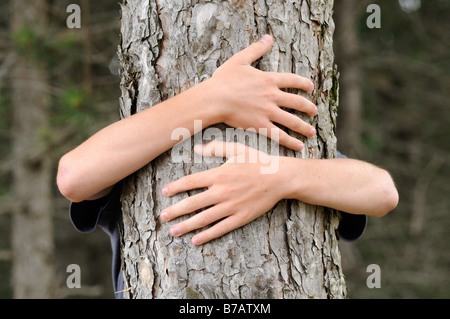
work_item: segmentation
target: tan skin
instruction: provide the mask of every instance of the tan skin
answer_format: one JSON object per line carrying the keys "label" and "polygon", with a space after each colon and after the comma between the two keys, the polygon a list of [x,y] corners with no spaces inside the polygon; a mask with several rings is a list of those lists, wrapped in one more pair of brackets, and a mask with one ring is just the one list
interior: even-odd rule
{"label": "tan skin", "polygon": [[[233,56],[218,69],[211,78],[178,95],[151,108],[107,126],[61,158],[58,169],[57,183],[61,193],[73,202],[98,199],[108,194],[116,183],[144,166],[179,142],[171,139],[171,133],[177,128],[187,128],[191,134],[196,134],[194,120],[202,120],[203,128],[219,123],[224,123],[237,128],[265,128],[270,138],[274,128],[280,144],[297,151],[303,147],[302,142],[279,129],[277,123],[309,138],[315,134],[314,128],[294,115],[281,109],[281,105],[314,116],[318,113],[316,105],[301,96],[284,92],[282,88],[294,88],[310,92],[315,88],[310,80],[294,74],[265,72],[256,69],[250,65],[270,50],[273,38],[266,36]],[[367,163],[351,159],[321,160],[305,160],[281,157],[276,159],[267,155],[240,145],[233,145],[235,152],[225,152],[223,143],[213,142],[203,147],[196,146],[195,151],[204,156],[224,156],[228,161],[220,167],[184,177],[167,185],[162,191],[167,196],[202,187],[208,187],[207,191],[183,200],[161,212],[162,220],[169,221],[207,206],[211,207],[187,220],[172,226],[171,233],[175,236],[180,236],[225,217],[222,221],[193,237],[193,244],[201,244],[218,237],[253,220],[267,211],[283,198],[293,198],[312,204],[330,207],[351,213],[381,216],[394,208],[398,201],[398,194],[390,175],[384,170]],[[260,168],[268,160],[279,160],[279,169],[273,174],[261,174]],[[248,162],[237,160],[253,152],[258,152],[257,157],[266,161]]]}
{"label": "tan skin", "polygon": [[[62,194],[72,201],[77,202],[88,199],[92,200],[107,195],[114,184],[141,168],[158,156],[171,148],[180,141],[171,139],[171,133],[177,128],[186,128],[194,135],[194,120],[202,120],[203,128],[219,123],[225,123],[233,127],[246,129],[250,127],[266,128],[269,133],[274,129],[279,133],[279,144],[295,150],[302,149],[302,142],[279,129],[274,123],[281,124],[305,136],[311,136],[315,133],[313,127],[292,114],[281,109],[280,105],[315,116],[318,108],[308,100],[300,96],[283,92],[281,88],[295,88],[307,91],[313,91],[313,85],[311,81],[296,74],[265,72],[253,68],[250,64],[268,52],[272,44],[272,37],[266,36],[259,41],[251,45],[233,56],[216,71],[211,78],[176,96],[153,107],[110,125],[95,134],[86,141],[62,157],[59,164],[57,183]],[[246,92],[239,95],[235,92]]]}
{"label": "tan skin", "polygon": [[[180,236],[189,232],[209,225],[221,219],[217,224],[192,237],[192,243],[199,245],[221,236],[230,231],[246,224],[265,213],[282,199],[296,199],[306,203],[329,207],[354,214],[364,214],[380,217],[395,208],[398,202],[398,196],[394,183],[386,171],[368,163],[351,159],[340,159],[318,160],[271,156],[240,144],[233,144],[235,147],[226,147],[228,143],[214,141],[203,146],[197,146],[193,149],[200,155],[226,157],[227,161],[220,167],[186,176],[165,186],[162,191],[165,196],[170,196],[197,188],[209,188],[205,191],[187,198],[163,210],[160,217],[166,222],[203,208],[210,207],[196,215],[171,227],[171,235]],[[261,167],[270,165],[270,161],[279,160],[278,170],[271,174],[261,174]],[[256,152],[257,156],[248,155]],[[249,159],[258,158],[256,162]]]}

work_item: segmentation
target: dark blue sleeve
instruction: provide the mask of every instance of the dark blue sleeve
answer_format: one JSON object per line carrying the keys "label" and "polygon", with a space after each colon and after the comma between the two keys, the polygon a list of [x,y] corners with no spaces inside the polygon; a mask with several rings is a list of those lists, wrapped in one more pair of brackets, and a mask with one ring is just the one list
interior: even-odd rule
{"label": "dark blue sleeve", "polygon": [[341,212],[341,219],[339,224],[338,231],[339,238],[345,241],[351,242],[356,240],[360,238],[364,232],[367,222],[367,215],[357,215]]}
{"label": "dark blue sleeve", "polygon": [[86,233],[90,233],[99,227],[109,235],[111,243],[112,253],[112,272],[113,286],[116,298],[123,298],[123,279],[121,270],[120,247],[120,238],[119,225],[121,222],[121,208],[120,197],[122,189],[122,181],[115,185],[110,193],[105,197],[95,200],[76,203],[71,203],[70,208],[70,218],[74,226],[79,232]]}
{"label": "dark blue sleeve", "polygon": [[102,198],[95,200],[88,200],[76,203],[72,202],[70,206],[70,218],[72,223],[76,230],[83,233],[89,233],[95,230],[99,225],[103,229],[110,235],[112,231],[117,225],[117,219],[121,211],[120,204],[120,197],[122,186],[121,182],[120,182],[114,186],[114,187],[109,194]]}
{"label": "dark blue sleeve", "polygon": [[[358,215],[341,212],[341,218],[340,223],[338,229],[338,234],[340,238],[345,241],[350,241],[348,242],[354,241],[360,238],[364,232],[367,224],[367,219],[368,219],[366,215]],[[348,158],[339,152],[337,154],[337,158]]]}
{"label": "dark blue sleeve", "polygon": [[108,202],[107,197],[106,197],[95,200],[88,200],[77,203],[73,202],[70,205],[70,218],[72,223],[76,230],[82,233],[89,233],[95,230],[97,227],[100,215],[103,210]]}

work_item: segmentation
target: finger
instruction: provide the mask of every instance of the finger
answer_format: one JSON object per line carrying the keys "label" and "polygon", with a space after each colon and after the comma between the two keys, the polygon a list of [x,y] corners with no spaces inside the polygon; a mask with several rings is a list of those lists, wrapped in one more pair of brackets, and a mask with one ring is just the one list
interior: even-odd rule
{"label": "finger", "polygon": [[267,53],[270,49],[272,45],[272,37],[269,35],[264,35],[260,40],[252,44],[246,48],[235,54],[235,55],[229,59],[239,64],[249,64],[249,65]]}
{"label": "finger", "polygon": [[246,224],[236,215],[232,215],[219,222],[213,226],[207,229],[196,235],[192,239],[192,244],[197,245],[203,244],[212,240],[216,238],[220,237],[233,230]]}
{"label": "finger", "polygon": [[209,190],[206,191],[189,197],[188,197],[169,207],[165,209],[161,214],[161,218],[165,221],[169,221],[176,218],[193,212],[206,207],[216,204],[217,200],[213,193]]}
{"label": "finger", "polygon": [[247,147],[241,143],[225,142],[217,140],[214,140],[206,144],[200,145],[194,145],[194,151],[198,154],[204,156],[209,156],[224,157],[228,158],[245,153]]}
{"label": "finger", "polygon": [[314,84],[311,80],[293,73],[286,73],[272,72],[268,73],[275,79],[277,84],[279,88],[293,88],[300,89],[305,91],[310,92],[314,90]]}
{"label": "finger", "polygon": [[311,116],[315,116],[318,112],[316,105],[307,99],[299,95],[280,91],[277,96],[276,101],[277,105],[286,107],[297,110],[301,112],[304,112]]}
{"label": "finger", "polygon": [[284,126],[290,129],[307,137],[313,137],[316,133],[314,127],[307,123],[302,120],[297,116],[288,112],[287,112],[280,109],[273,114],[271,120]]}
{"label": "finger", "polygon": [[203,171],[182,177],[181,178],[166,185],[162,190],[162,194],[165,196],[172,196],[185,191],[201,188],[208,187],[212,185],[213,181],[211,171],[214,169],[210,169],[212,170]]}
{"label": "finger", "polygon": [[291,136],[273,124],[271,123],[269,127],[269,128],[267,136],[279,144],[289,148],[296,151],[303,149],[304,145],[301,141]]}
{"label": "finger", "polygon": [[170,232],[172,236],[179,236],[183,235],[192,231],[206,226],[218,220],[227,216],[228,212],[223,205],[216,205],[202,212],[201,212],[190,218],[171,227]]}

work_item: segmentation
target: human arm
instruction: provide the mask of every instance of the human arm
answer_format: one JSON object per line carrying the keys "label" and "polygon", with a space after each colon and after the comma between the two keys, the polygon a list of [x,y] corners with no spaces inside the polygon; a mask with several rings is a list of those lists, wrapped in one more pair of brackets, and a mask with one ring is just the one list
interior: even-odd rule
{"label": "human arm", "polygon": [[347,158],[325,159],[302,159],[285,157],[282,164],[283,170],[292,174],[288,178],[286,196],[310,204],[328,207],[344,212],[358,215],[362,214],[375,217],[382,217],[396,207],[398,202],[398,194],[394,183],[389,173],[385,170],[372,164],[359,160]]}
{"label": "human arm", "polygon": [[274,127],[279,133],[279,143],[297,151],[302,147],[301,142],[278,129],[274,123],[278,123],[306,136],[313,136],[313,127],[292,114],[281,109],[280,105],[313,115],[317,114],[316,106],[301,96],[284,92],[280,88],[294,88],[311,91],[313,86],[311,81],[295,74],[283,73],[263,72],[249,65],[269,51],[273,40],[267,36],[233,56],[216,71],[211,78],[178,95],[155,106],[110,125],[95,134],[86,141],[62,157],[59,163],[57,183],[62,194],[72,201],[77,202],[89,199],[96,199],[107,195],[114,184],[141,168],[180,141],[171,139],[172,132],[178,128],[187,128],[192,136],[195,132],[194,120],[201,120],[203,125],[199,129],[218,123],[225,123],[233,127],[248,128],[267,128],[269,134]]}
{"label": "human arm", "polygon": [[[187,198],[163,210],[160,217],[166,222],[186,214],[208,207],[207,209],[171,227],[171,235],[179,236],[221,220],[213,226],[194,236],[192,240],[193,244],[201,244],[221,236],[230,231],[246,224],[265,213],[281,199],[294,199],[314,205],[325,206],[353,214],[363,214],[375,216],[381,216],[394,209],[398,201],[398,195],[391,177],[386,171],[368,163],[351,159],[305,159],[271,156],[239,144],[227,148],[228,143],[213,141],[203,148],[196,146],[195,151],[205,156],[223,156],[228,158],[227,162],[220,167],[186,176],[167,185],[163,190],[163,195],[170,196],[196,188],[209,188],[203,192]],[[278,165],[279,169],[272,174],[261,174],[262,167],[270,165],[270,161],[279,161]],[[249,162],[251,152],[257,152],[258,162]]]}

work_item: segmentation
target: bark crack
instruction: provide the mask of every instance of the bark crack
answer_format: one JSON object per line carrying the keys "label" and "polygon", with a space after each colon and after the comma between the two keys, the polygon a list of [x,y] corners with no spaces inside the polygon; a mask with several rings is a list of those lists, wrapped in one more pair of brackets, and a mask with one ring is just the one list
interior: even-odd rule
{"label": "bark crack", "polygon": [[[166,198],[159,193],[160,186],[170,181],[200,170],[209,169],[211,165],[199,166],[172,162],[169,152],[161,155],[139,175],[142,180],[130,182],[135,195],[124,198],[127,215],[124,220],[124,235],[129,242],[124,243],[126,276],[134,297],[150,295],[154,298],[206,297],[211,298],[247,298],[264,297],[289,298],[336,296],[339,289],[339,261],[335,255],[335,235],[321,234],[330,231],[330,226],[320,209],[290,200],[281,201],[266,216],[199,248],[190,243],[191,235],[174,239],[167,231],[172,224],[159,222],[159,210],[201,190]],[[273,50],[254,65],[265,71],[295,72],[314,79],[317,83],[313,98],[319,107],[320,115],[311,121],[319,128],[317,138],[307,140],[307,148],[294,156],[320,157],[332,152],[334,132],[330,131],[333,113],[327,109],[330,105],[328,100],[337,87],[330,85],[331,53],[322,51],[331,50],[329,38],[332,23],[326,23],[333,3],[317,0],[290,2],[260,0],[251,2],[201,1],[193,4],[189,1],[151,0],[146,2],[126,1],[126,20],[122,24],[128,38],[123,39],[121,62],[123,72],[121,81],[123,114],[135,113],[191,86],[195,81],[209,76],[224,59],[264,33],[272,33],[275,44]],[[151,260],[152,269],[135,267],[135,263],[142,262],[141,257]],[[150,291],[144,292],[145,285],[139,282],[151,282],[151,275],[147,270],[154,273],[153,286]],[[283,148],[280,152],[293,157],[294,153]]]}

